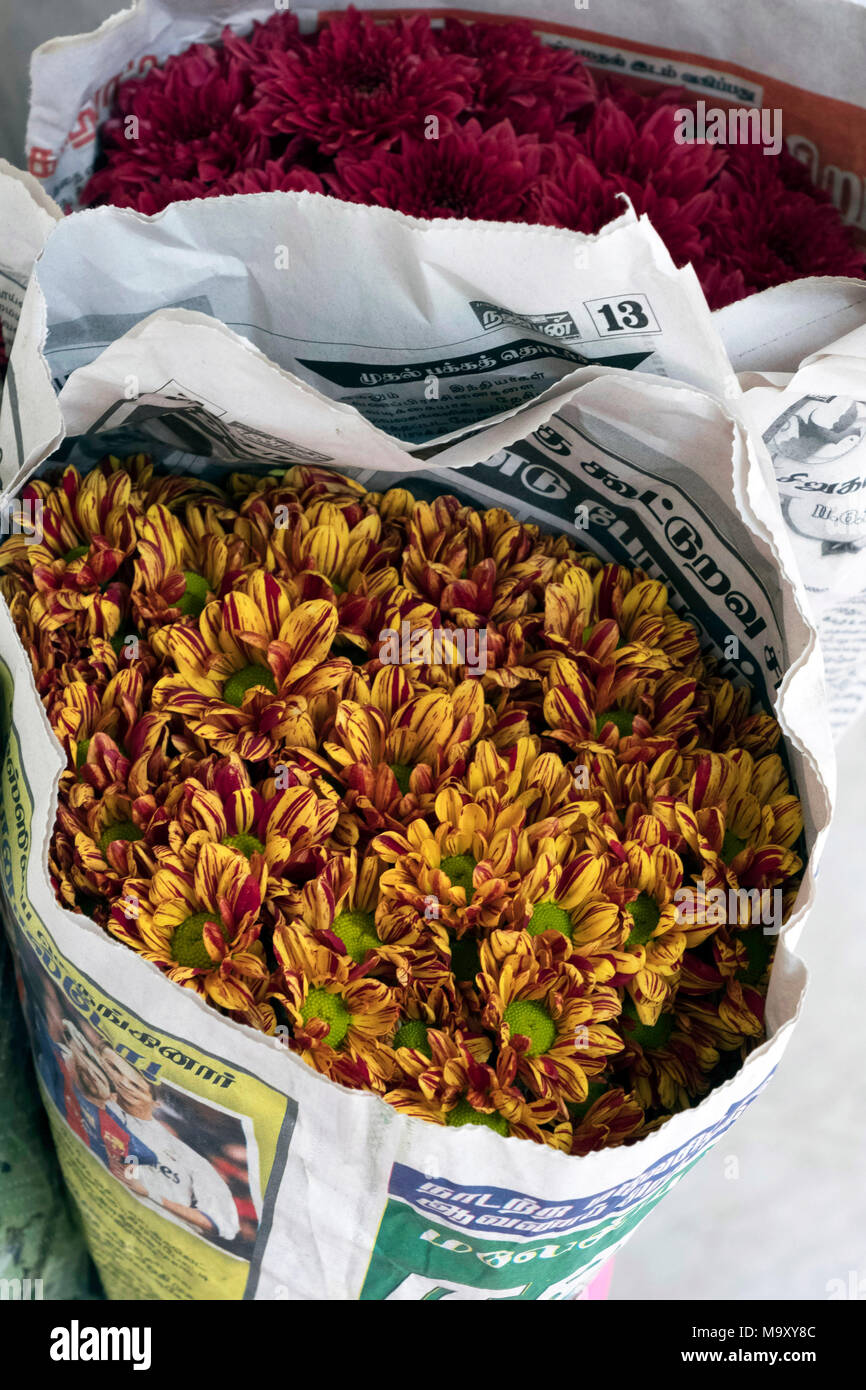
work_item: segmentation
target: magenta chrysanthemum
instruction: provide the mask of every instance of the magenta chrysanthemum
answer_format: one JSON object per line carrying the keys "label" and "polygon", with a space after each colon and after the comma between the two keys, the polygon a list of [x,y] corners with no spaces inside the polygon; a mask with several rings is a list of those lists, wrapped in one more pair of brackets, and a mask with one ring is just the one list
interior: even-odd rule
{"label": "magenta chrysanthemum", "polygon": [[702,254],[701,224],[712,208],[714,196],[708,187],[724,165],[725,154],[718,146],[702,143],[676,143],[674,107],[666,104],[638,108],[632,116],[608,97],[599,102],[581,135],[561,135],[553,142],[550,172],[540,181],[535,198],[537,221],[592,233],[624,208],[617,195],[625,192],[639,213],[647,213],[679,265]]}
{"label": "magenta chrysanthemum", "polygon": [[329,187],[345,200],[389,207],[417,217],[469,217],[484,220],[521,220],[540,167],[541,148],[532,136],[517,136],[507,120],[484,132],[474,120],[435,141],[403,139],[398,151],[376,150],[369,158],[337,157],[335,174],[328,176]]}
{"label": "magenta chrysanthemum", "polygon": [[550,139],[566,119],[590,105],[596,97],[595,83],[589,71],[572,52],[547,46],[526,26],[513,23],[474,23],[470,25],[448,18],[439,38],[442,49],[474,59],[476,73],[468,113],[487,127],[507,118],[518,133],[533,133],[540,139]]}
{"label": "magenta chrysanthemum", "polygon": [[[711,215],[706,217],[703,228],[703,256],[695,258],[695,268],[701,276],[711,307],[717,308],[745,294],[801,277],[816,275],[863,276],[863,252],[852,243],[849,229],[842,223],[827,194],[811,185],[803,165],[783,150],[776,159],[765,158],[755,146],[731,146],[727,152],[726,164],[716,186]],[[741,276],[743,289],[735,293]]]}
{"label": "magenta chrysanthemum", "polygon": [[173,201],[239,193],[303,190],[396,209],[414,216],[526,221],[594,234],[624,210],[623,193],[651,221],[678,265],[693,264],[712,308],[720,307],[751,292],[807,275],[864,275],[864,256],[825,193],[814,187],[805,168],[784,150],[771,158],[760,145],[723,145],[678,140],[678,111],[693,104],[690,94],[672,87],[643,94],[615,79],[596,80],[575,54],[562,44],[542,42],[527,22],[446,20],[435,28],[425,16],[377,20],[350,9],[310,34],[302,34],[293,15],[281,11],[240,36],[226,28],[218,45],[199,45],[121,86],[117,107],[102,131],[101,164],[84,190],[82,204],[112,203],[155,214]]}
{"label": "magenta chrysanthemum", "polygon": [[390,144],[403,132],[422,136],[427,118],[433,116],[447,130],[469,98],[475,65],[464,58],[437,50],[429,23],[422,15],[410,21],[399,20],[386,27],[378,26],[368,17],[351,10],[324,29],[316,45],[283,51],[271,50],[258,74],[256,124],[262,134],[304,134],[315,140],[322,154],[333,154],[348,145]]}
{"label": "magenta chrysanthemum", "polygon": [[153,69],[144,77],[128,81],[120,87],[116,114],[102,127],[102,143],[109,160],[107,168],[94,174],[83,194],[84,202],[95,202],[107,195],[116,203],[138,206],[139,193],[156,180],[213,180],[246,167],[255,167],[264,161],[268,148],[266,140],[252,128],[247,115],[252,83],[249,72],[224,49],[200,44],[168,60],[163,69]]}

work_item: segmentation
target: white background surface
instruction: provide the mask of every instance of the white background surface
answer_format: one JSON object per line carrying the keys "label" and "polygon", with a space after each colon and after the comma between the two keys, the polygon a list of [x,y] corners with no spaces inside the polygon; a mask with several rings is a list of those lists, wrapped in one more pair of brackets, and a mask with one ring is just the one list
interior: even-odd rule
{"label": "white background surface", "polygon": [[[862,994],[866,956],[866,723],[864,719],[851,731],[841,757],[839,806],[821,872],[818,901],[801,946],[813,976],[802,1022],[770,1087],[712,1154],[690,1172],[653,1213],[617,1259],[611,1297],[626,1300],[705,1298],[824,1300],[834,1288],[833,1280],[866,1279],[866,1005]],[[108,0],[0,0],[0,50],[4,57],[0,107],[0,154],[22,165],[30,50],[49,37],[91,29],[121,5]],[[737,1159],[739,1177],[726,1177],[734,1168]]]}

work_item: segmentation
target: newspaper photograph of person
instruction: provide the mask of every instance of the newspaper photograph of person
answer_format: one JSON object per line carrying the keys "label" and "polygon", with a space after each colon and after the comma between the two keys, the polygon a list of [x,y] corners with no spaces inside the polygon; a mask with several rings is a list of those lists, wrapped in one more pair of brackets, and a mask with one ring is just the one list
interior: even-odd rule
{"label": "newspaper photograph of person", "polygon": [[151,1081],[82,1016],[74,1011],[27,949],[19,962],[19,972],[27,985],[19,990],[32,1035],[38,1074],[50,1103],[85,1147],[129,1192],[151,1210],[231,1254],[249,1260],[258,1231],[261,1204],[256,1195],[258,1166],[255,1142],[243,1118],[172,1083]]}

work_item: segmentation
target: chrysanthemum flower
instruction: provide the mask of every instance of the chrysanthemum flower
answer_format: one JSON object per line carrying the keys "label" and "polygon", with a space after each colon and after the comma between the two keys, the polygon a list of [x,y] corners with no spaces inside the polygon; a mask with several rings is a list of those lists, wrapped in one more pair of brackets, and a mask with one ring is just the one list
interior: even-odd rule
{"label": "chrysanthemum flower", "polygon": [[571,1133],[569,1137],[569,1151],[574,1155],[582,1155],[621,1144],[638,1136],[644,1124],[644,1110],[633,1094],[629,1094],[619,1087],[609,1086],[603,1081],[591,1081],[586,1101],[568,1106],[571,1119]]}
{"label": "chrysanthemum flower", "polygon": [[742,1057],[763,1031],[763,999],[757,991],[734,980],[714,995],[680,996],[674,1013],[662,1014],[657,1024],[650,1030],[633,1021],[631,1032],[625,1031],[626,1049],[616,1060],[625,1062],[637,1096],[646,1109],[659,1111],[664,1115],[687,1107],[711,1089],[713,1076],[719,1068],[723,1054],[740,1052]]}
{"label": "chrysanthemum flower", "polygon": [[[648,578],[639,571],[630,572],[615,563],[594,568],[590,556],[558,563],[553,583],[544,587],[544,641],[556,652],[576,659],[584,655],[606,668],[612,660],[633,668],[638,657],[655,662],[658,670],[690,668],[701,657],[696,630],[677,616],[669,606],[666,586]],[[620,654],[628,648],[627,658]]]}
{"label": "chrysanthemum flower", "polygon": [[514,1082],[515,1068],[513,1060],[500,1057],[494,1066],[478,1062],[468,1041],[430,1029],[428,1036],[432,1054],[429,1067],[418,1075],[414,1086],[395,1087],[385,1093],[384,1100],[403,1113],[448,1126],[482,1125],[505,1137],[510,1135],[544,1142],[543,1128],[557,1115],[557,1104],[551,1099],[528,1099]]}
{"label": "chrysanthemum flower", "polygon": [[514,803],[524,807],[526,823],[534,828],[533,834],[553,836],[572,829],[583,813],[573,775],[555,753],[541,751],[541,738],[526,735],[518,737],[500,752],[491,738],[479,741],[462,780],[472,797],[482,802]]}
{"label": "chrysanthemum flower", "polygon": [[553,575],[556,561],[536,526],[518,523],[503,509],[490,509],[482,513],[462,505],[454,496],[440,496],[431,503],[417,503],[409,531],[409,542],[403,562],[403,577],[408,589],[422,597],[461,626],[474,627],[523,615]]}
{"label": "chrysanthemum flower", "polygon": [[774,753],[756,762],[744,749],[727,754],[698,754],[692,761],[694,769],[685,799],[667,808],[661,799],[656,808],[657,814],[672,829],[679,829],[684,843],[702,863],[708,883],[726,882],[732,887],[770,889],[799,872],[803,862],[792,848],[802,834],[802,816],[798,799],[792,794],[782,760]]}
{"label": "chrysanthemum flower", "polygon": [[364,157],[341,155],[336,158],[335,173],[325,176],[330,190],[345,200],[392,208],[411,216],[427,218],[469,218],[504,221],[522,221],[541,165],[542,149],[533,135],[517,135],[508,120],[484,130],[473,120],[432,140],[403,136],[398,150],[378,149]]}
{"label": "chrysanthemum flower", "polygon": [[384,865],[373,852],[360,855],[353,848],[346,855],[332,856],[304,886],[288,917],[284,932],[310,932],[339,954],[344,955],[356,965],[377,963],[382,958],[400,959],[400,953],[391,953],[377,931],[377,922],[384,910],[380,892],[380,880]]}
{"label": "chrysanthemum flower", "polygon": [[383,27],[351,8],[345,15],[333,17],[315,44],[268,50],[264,62],[256,68],[258,90],[255,117],[257,128],[269,136],[275,133],[304,134],[313,139],[324,154],[332,154],[349,145],[389,144],[405,130],[423,137],[425,119],[433,115],[446,132],[468,98],[476,65],[469,59],[437,50],[427,18],[399,19]]}
{"label": "chrysanthemum flower", "polygon": [[57,489],[39,481],[27,485],[23,494],[25,502],[42,507],[42,539],[33,543],[25,534],[11,536],[0,550],[0,565],[17,573],[28,587],[32,584],[31,610],[34,621],[48,631],[69,626],[79,640],[88,636],[114,637],[128,604],[128,587],[117,579],[118,570],[133,548],[135,508],[130,477],[120,470],[107,475],[97,468],[82,479],[75,468],[68,466]]}
{"label": "chrysanthemum flower", "polygon": [[314,934],[288,924],[276,928],[273,943],[279,966],[271,996],[283,1007],[293,1032],[289,1044],[313,1068],[347,1085],[361,1085],[382,1091],[393,1064],[387,1044],[396,1031],[400,1008],[394,991],[382,981],[366,978],[363,966],[354,963],[349,952],[339,952]]}
{"label": "chrysanthemum flower", "polygon": [[628,933],[623,948],[625,953],[635,956],[639,966],[634,970],[629,967],[626,986],[642,1023],[653,1025],[674,992],[679,973],[679,964],[688,941],[680,925],[676,895],[682,883],[683,869],[681,859],[665,844],[660,842],[664,828],[647,815],[634,827],[646,838],[622,842],[613,841],[603,888],[606,895],[623,906],[628,920]]}
{"label": "chrysanthemum flower", "polygon": [[165,677],[154,688],[154,707],[183,716],[192,731],[220,752],[236,752],[249,761],[262,761],[283,743],[300,748],[316,748],[315,716],[323,694],[340,688],[351,670],[347,660],[327,658],[339,622],[335,607],[322,599],[293,608],[287,591],[274,576],[257,572],[220,602],[209,603],[200,616],[197,630],[179,623],[168,630],[165,641],[178,675]]}
{"label": "chrysanthemum flower", "polygon": [[707,1093],[711,1087],[710,1076],[721,1060],[719,1049],[707,1030],[694,1027],[690,1020],[680,1017],[680,1012],[663,1012],[653,1026],[641,1025],[631,1000],[624,1001],[621,1025],[625,1047],[615,1060],[614,1077],[622,1080],[623,1087],[632,1092],[639,1105],[650,1115],[676,1113]]}
{"label": "chrysanthemum flower", "polygon": [[126,80],[119,87],[116,113],[101,128],[102,149],[109,161],[92,175],[82,195],[85,203],[111,202],[121,206],[136,206],[141,192],[149,188],[157,189],[162,181],[210,180],[246,167],[260,167],[270,148],[266,137],[247,116],[252,86],[251,73],[228,48],[196,43],[185,52],[168,58],[163,67],[151,69],[145,77]]}
{"label": "chrysanthemum flower", "polygon": [[811,184],[802,165],[783,148],[775,158],[765,158],[762,145],[737,144],[727,147],[725,166],[715,186],[712,210],[704,221],[702,255],[696,258],[696,269],[703,278],[710,308],[720,307],[740,288],[738,297],[804,276],[835,274],[862,277],[864,272],[863,252],[852,240],[828,194]]}
{"label": "chrysanthemum flower", "polygon": [[187,526],[165,505],[153,505],[137,522],[138,539],[131,593],[132,612],[143,628],[178,621],[182,617],[198,618],[207,604],[252,571],[253,560],[242,540],[223,524],[233,514],[211,503],[189,507],[189,520]]}
{"label": "chrysanthemum flower", "polygon": [[122,786],[116,783],[100,794],[83,796],[77,801],[61,799],[58,804],[57,821],[49,854],[49,867],[57,894],[68,907],[86,905],[92,910],[99,909],[100,920],[104,922],[108,906],[119,894],[126,878],[152,872],[155,865],[154,855],[147,841],[147,825],[135,803]]}
{"label": "chrysanthemum flower", "polygon": [[400,542],[395,530],[385,524],[373,507],[352,497],[339,501],[319,496],[305,505],[281,488],[255,492],[242,503],[242,532],[267,569],[284,579],[298,604],[323,598],[337,607],[339,621],[335,642],[346,639],[353,648],[369,649],[382,626],[385,601],[400,580],[392,564],[399,554]]}
{"label": "chrysanthemum flower", "polygon": [[291,163],[287,155],[279,160],[269,160],[260,168],[249,168],[238,170],[222,181],[217,181],[209,188],[207,196],[227,196],[279,191],[323,194],[327,192],[320,176],[312,170]]}
{"label": "chrysanthemum flower", "polygon": [[588,1095],[588,1076],[601,1074],[610,1055],[623,1049],[622,1038],[607,1024],[620,1014],[621,1004],[617,990],[585,980],[580,971],[568,963],[556,968],[544,961],[544,951],[538,952],[530,935],[523,935],[503,959],[494,942],[480,944],[481,971],[477,980],[484,1024],[498,1040],[501,1056],[506,1064],[514,1060],[517,1076],[533,1095],[557,1100],[564,1114],[566,1101],[582,1102]]}
{"label": "chrysanthemum flower", "polygon": [[222,31],[221,42],[226,50],[245,66],[253,67],[273,50],[285,50],[301,46],[305,40],[301,33],[296,15],[288,10],[277,10],[263,22],[254,20],[249,33],[237,34],[228,26]]}
{"label": "chrysanthemum flower", "polygon": [[628,972],[632,962],[626,958],[625,943],[628,931],[618,906],[600,891],[606,873],[603,861],[589,852],[578,852],[573,838],[563,837],[558,844],[549,841],[541,846],[532,865],[524,871],[503,905],[502,922],[517,932],[526,932],[532,939],[553,932],[564,938],[579,969],[590,972],[598,983],[604,983]]}
{"label": "chrysanthemum flower", "polygon": [[460,794],[456,788],[445,788],[434,802],[435,830],[422,817],[413,821],[405,832],[387,831],[377,836],[372,843],[373,850],[392,866],[382,877],[382,888],[389,899],[410,904],[422,915],[431,901],[439,905],[436,919],[455,932],[458,938],[477,927],[492,926],[497,922],[510,883],[516,881],[520,864],[526,868],[534,856],[524,829],[525,811],[518,805],[484,805]]}
{"label": "chrysanthemum flower", "polygon": [[781,737],[781,730],[773,716],[765,711],[754,708],[754,696],[748,688],[737,688],[729,681],[714,677],[708,683],[708,708],[706,717],[710,732],[711,745],[714,751],[724,752],[737,746],[757,756],[773,753]]}
{"label": "chrysanthemum flower", "polygon": [[256,1014],[256,986],[267,978],[267,967],[259,940],[261,911],[266,872],[262,859],[256,867],[234,849],[207,841],[200,846],[194,869],[184,868],[174,856],[164,855],[151,878],[130,878],[124,883],[122,894],[112,910],[108,925],[112,934],[164,971],[169,978],[235,1015]]}
{"label": "chrysanthemum flower", "polygon": [[[143,712],[145,685],[143,674],[135,665],[117,671],[103,684],[87,684],[82,678],[54,687],[45,700],[46,710],[54,731],[65,750],[69,769],[77,771],[86,760],[91,739],[98,733],[109,735],[117,742],[122,744]],[[114,656],[109,644],[101,644]]]}
{"label": "chrysanthemum flower", "polygon": [[288,895],[294,902],[298,894],[293,883],[323,868],[326,847],[340,812],[336,802],[318,797],[311,788],[291,787],[265,800],[250,783],[239,758],[216,773],[216,788],[208,789],[193,777],[170,791],[156,819],[157,824],[164,818],[167,844],[185,866],[195,861],[200,844],[210,841],[228,846],[251,860],[261,854],[267,867],[267,895],[278,900]]}
{"label": "chrysanthemum flower", "polygon": [[462,773],[468,751],[483,730],[487,721],[483,693],[477,682],[465,681],[452,692],[440,691],[414,692],[404,668],[382,668],[374,678],[369,705],[343,700],[336,708],[332,726],[325,736],[322,747],[338,777],[347,790],[347,801],[372,830],[387,824],[398,828],[407,820],[430,810],[441,785]]}
{"label": "chrysanthemum flower", "polygon": [[[537,195],[538,220],[589,232],[599,230],[598,215],[622,213],[625,205],[616,195],[625,192],[639,212],[648,214],[679,265],[702,251],[702,222],[715,201],[709,186],[725,162],[725,153],[714,144],[678,142],[675,137],[678,126],[675,106],[639,107],[630,116],[619,102],[605,96],[593,109],[588,122],[578,135],[559,134],[554,142],[554,161],[551,172],[542,180]],[[581,185],[581,176],[592,169],[589,189],[597,179],[598,192],[589,198]]]}
{"label": "chrysanthemum flower", "polygon": [[544,44],[527,23],[513,22],[504,24],[476,21],[470,24],[447,17],[438,36],[439,48],[473,58],[477,71],[468,113],[488,125],[508,118],[517,131],[549,139],[566,118],[586,107],[595,98],[595,85],[591,74],[572,51]]}

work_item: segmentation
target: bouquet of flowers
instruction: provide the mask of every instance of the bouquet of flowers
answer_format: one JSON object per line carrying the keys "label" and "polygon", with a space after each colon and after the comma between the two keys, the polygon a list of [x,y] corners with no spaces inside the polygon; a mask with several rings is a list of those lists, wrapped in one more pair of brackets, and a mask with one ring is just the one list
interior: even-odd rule
{"label": "bouquet of flowers", "polygon": [[639,1137],[725,1078],[761,1036],[772,940],[763,927],[775,893],[782,925],[798,891],[802,816],[780,755],[778,722],[716,672],[693,627],[672,612],[663,583],[590,554],[497,508],[480,511],[447,494],[421,502],[400,486],[378,494],[326,470],[300,466],[279,477],[232,474],[225,486],[158,474],[142,455],[28,485],[23,500],[42,514],[44,537],[12,536],[0,549],[3,593],[31,659],[38,692],[67,757],[49,861],[55,895],[231,1018],[285,1039],[308,1064],[346,1086],[373,1089],[395,1108],[442,1125],[480,1124],[577,1154]]}
{"label": "bouquet of flowers", "polygon": [[725,145],[681,138],[683,113],[695,111],[695,96],[675,86],[644,94],[611,77],[597,78],[571,49],[544,44],[526,22],[447,19],[435,29],[424,15],[376,21],[352,8],[305,35],[292,14],[279,11],[241,36],[227,28],[218,44],[199,43],[119,85],[112,113],[100,128],[100,160],[81,196],[82,206],[108,202],[153,214],[176,200],[271,190],[307,190],[429,218],[452,217],[531,222],[594,233],[619,213],[624,192],[639,212],[646,212],[679,265],[694,264],[711,307],[718,308],[750,293],[803,276],[864,274],[864,257],[826,192],[815,187],[804,165],[783,147],[770,153],[762,142]]}

